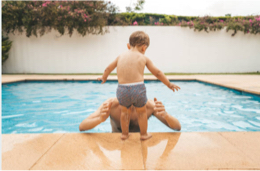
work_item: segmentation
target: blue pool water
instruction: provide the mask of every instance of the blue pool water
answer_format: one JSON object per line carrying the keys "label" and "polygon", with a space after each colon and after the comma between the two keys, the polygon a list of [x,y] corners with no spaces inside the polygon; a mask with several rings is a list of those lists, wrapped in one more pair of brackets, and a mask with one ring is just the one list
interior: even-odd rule
{"label": "blue pool water", "polygon": [[[84,119],[97,109],[103,101],[110,97],[116,97],[117,81],[109,81],[102,85],[98,82],[94,81],[50,81],[38,82],[23,82],[7,84],[2,84],[2,133],[6,134],[13,133],[49,133],[72,132],[79,132],[78,127],[82,120]],[[181,122],[183,132],[197,132],[220,131],[260,131],[260,98],[257,96],[225,88],[195,81],[171,81],[182,88],[179,92],[174,93],[160,82],[156,81],[146,81],[148,99],[153,99],[154,97],[163,102],[168,113],[177,118]],[[148,132],[169,132],[174,131],[167,127],[157,119],[155,117],[151,117],[148,122]],[[86,132],[111,132],[111,128],[109,118],[106,121],[95,128]]]}

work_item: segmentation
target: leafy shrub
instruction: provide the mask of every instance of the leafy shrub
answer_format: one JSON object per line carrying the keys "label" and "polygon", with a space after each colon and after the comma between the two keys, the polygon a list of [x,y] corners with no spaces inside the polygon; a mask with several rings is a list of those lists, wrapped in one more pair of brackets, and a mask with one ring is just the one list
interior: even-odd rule
{"label": "leafy shrub", "polygon": [[13,34],[16,29],[20,32],[26,31],[26,36],[29,37],[33,34],[37,37],[38,33],[42,36],[47,32],[51,30],[52,28],[56,30],[62,35],[63,35],[67,29],[71,37],[74,29],[76,29],[78,33],[84,36],[87,34],[102,34],[107,31],[104,27],[108,25],[108,21],[113,25],[113,21],[117,21],[117,17],[114,15],[117,11],[117,8],[109,2],[99,1],[4,1],[2,5],[2,16],[3,30],[8,33],[12,32]]}
{"label": "leafy shrub", "polygon": [[10,42],[8,37],[4,37],[2,33],[2,65],[8,58],[8,53],[11,47],[12,43],[11,40]]}

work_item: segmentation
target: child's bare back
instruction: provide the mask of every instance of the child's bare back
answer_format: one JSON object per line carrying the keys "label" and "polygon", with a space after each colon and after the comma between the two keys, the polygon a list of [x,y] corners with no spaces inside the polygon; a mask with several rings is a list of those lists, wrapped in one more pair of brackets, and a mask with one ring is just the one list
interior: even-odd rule
{"label": "child's bare back", "polygon": [[128,51],[123,53],[118,57],[117,64],[117,72],[118,80],[119,84],[124,84],[140,82],[144,81],[143,74],[144,76],[144,71],[146,64],[146,58],[142,53],[134,51]]}

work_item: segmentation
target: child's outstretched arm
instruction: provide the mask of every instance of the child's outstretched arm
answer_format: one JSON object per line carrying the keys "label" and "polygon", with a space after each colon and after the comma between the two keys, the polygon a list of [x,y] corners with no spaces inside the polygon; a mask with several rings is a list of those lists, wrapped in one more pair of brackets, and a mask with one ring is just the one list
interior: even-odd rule
{"label": "child's outstretched arm", "polygon": [[108,76],[117,66],[117,62],[119,57],[117,57],[105,70],[103,74],[102,78],[98,78],[99,81],[102,80],[102,84],[106,82]]}
{"label": "child's outstretched arm", "polygon": [[181,88],[180,87],[170,82],[162,71],[161,71],[154,65],[150,59],[146,57],[146,66],[151,73],[155,76],[162,82],[170,89],[174,91],[174,93],[176,89],[177,91]]}

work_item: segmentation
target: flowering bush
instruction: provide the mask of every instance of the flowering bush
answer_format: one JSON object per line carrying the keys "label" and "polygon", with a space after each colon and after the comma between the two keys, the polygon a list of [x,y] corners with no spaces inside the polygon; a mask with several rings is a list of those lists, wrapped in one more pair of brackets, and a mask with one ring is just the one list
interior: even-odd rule
{"label": "flowering bush", "polygon": [[[212,17],[208,16],[202,17],[197,17],[168,15],[144,13],[136,13],[132,12],[122,13],[118,13],[119,11],[113,4],[101,0],[99,1],[45,1],[2,1],[2,30],[8,33],[16,31],[23,32],[25,29],[27,37],[40,35],[41,36],[52,29],[57,30],[62,36],[67,30],[70,36],[72,35],[74,30],[83,36],[87,34],[105,34],[108,30],[106,26],[111,25],[135,25],[133,26],[142,25],[167,26],[171,25],[173,26],[178,25],[182,27],[188,27],[200,31],[214,31],[223,29],[225,26],[227,31],[232,30],[234,31],[233,36],[239,31],[246,33],[256,34],[260,32],[260,16],[234,17]],[[143,3],[143,0],[139,0],[138,2]]]}
{"label": "flowering bush", "polygon": [[138,25],[138,22],[136,21],[132,23],[134,24],[132,25]]}
{"label": "flowering bush", "polygon": [[154,22],[154,25],[163,25],[163,23],[158,22]]}
{"label": "flowering bush", "polygon": [[227,31],[232,30],[234,30],[234,33],[231,35],[234,36],[237,32],[238,30],[244,32],[245,34],[249,33],[254,34],[260,33],[260,16],[255,16],[255,17],[251,19],[251,18],[247,20],[243,19],[234,19],[230,21],[227,25]]}
{"label": "flowering bush", "polygon": [[223,29],[225,26],[227,32],[230,30],[234,30],[234,33],[231,35],[234,36],[237,32],[238,31],[243,31],[245,34],[250,33],[255,34],[260,33],[260,16],[238,17],[229,18],[221,19],[213,17],[206,16],[204,17],[200,17],[196,19],[193,21],[183,21],[179,23],[180,26],[185,27],[194,28],[194,30],[202,31],[203,30],[207,32],[210,31],[214,31]]}
{"label": "flowering bush", "polygon": [[108,20],[111,23],[118,20],[114,14],[117,12],[117,8],[109,2],[99,1],[3,1],[2,4],[2,16],[3,30],[8,33],[17,30],[20,32],[26,31],[26,34],[29,38],[32,34],[36,36],[39,34],[42,36],[45,32],[50,31],[52,28],[56,30],[62,35],[64,34],[66,29],[67,29],[70,36],[71,36],[75,28],[78,33],[84,36],[87,34],[101,34],[106,33],[107,29],[103,27],[108,25]]}

